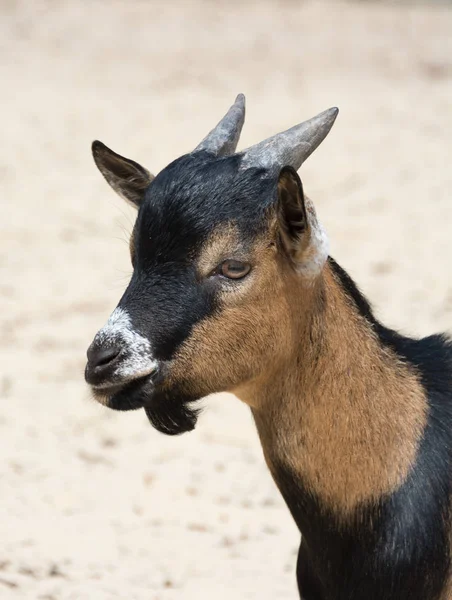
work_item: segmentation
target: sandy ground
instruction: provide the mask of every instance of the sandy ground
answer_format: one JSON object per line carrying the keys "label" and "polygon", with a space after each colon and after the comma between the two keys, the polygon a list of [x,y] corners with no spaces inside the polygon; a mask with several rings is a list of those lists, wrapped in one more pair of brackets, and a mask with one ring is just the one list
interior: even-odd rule
{"label": "sandy ground", "polygon": [[242,139],[243,147],[335,104],[342,110],[331,136],[303,168],[303,180],[331,237],[332,255],[350,271],[389,324],[417,334],[452,328],[452,284],[450,272],[452,211],[452,11],[445,6],[280,2],[110,2],[0,2],[1,141],[0,148],[0,455],[0,599],[53,600],[296,599],[294,568],[299,536],[266,469],[249,411],[231,396],[210,397],[196,432],[175,440],[154,432],[142,411],[119,415],[92,402],[83,380],[86,346],[118,301],[130,274],[127,243],[134,212],[110,191],[93,165],[88,146],[94,137],[157,171],[178,155],[193,148],[220,117],[238,92],[247,93],[248,115]]}

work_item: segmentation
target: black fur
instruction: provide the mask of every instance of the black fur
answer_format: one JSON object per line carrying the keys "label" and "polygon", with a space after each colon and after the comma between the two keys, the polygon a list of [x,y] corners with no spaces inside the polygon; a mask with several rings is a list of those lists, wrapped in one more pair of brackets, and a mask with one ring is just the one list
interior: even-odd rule
{"label": "black fur", "polygon": [[445,336],[435,335],[419,340],[407,338],[385,327],[376,320],[368,302],[347,274],[330,258],[330,265],[342,287],[377,334],[382,344],[389,347],[418,371],[427,394],[429,407],[428,422],[416,461],[406,482],[394,493],[381,499],[376,505],[360,505],[348,525],[341,524],[333,513],[325,509],[321,502],[304,488],[302,482],[280,465],[276,476],[280,489],[303,536],[297,566],[297,577],[303,600],[438,600],[450,568],[449,542],[452,457],[452,344]]}

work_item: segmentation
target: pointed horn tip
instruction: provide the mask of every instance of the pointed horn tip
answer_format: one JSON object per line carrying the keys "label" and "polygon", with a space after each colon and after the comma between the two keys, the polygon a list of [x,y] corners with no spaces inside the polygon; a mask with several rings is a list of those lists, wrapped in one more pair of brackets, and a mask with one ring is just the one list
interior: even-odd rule
{"label": "pointed horn tip", "polygon": [[337,107],[330,107],[332,108],[328,109],[332,116],[337,117],[337,116],[339,112],[339,108]]}
{"label": "pointed horn tip", "polygon": [[311,119],[305,122],[316,129],[319,128],[323,131],[325,136],[330,131],[334,124],[338,115],[339,111],[338,107],[332,107],[327,109]]}
{"label": "pointed horn tip", "polygon": [[325,110],[323,114],[327,117],[329,118],[329,119],[332,123],[333,124],[337,117],[339,112],[339,108],[337,107],[332,107],[326,110]]}
{"label": "pointed horn tip", "polygon": [[243,93],[239,93],[236,98],[234,103],[236,104],[240,104],[244,107],[246,102],[245,100],[245,96]]}

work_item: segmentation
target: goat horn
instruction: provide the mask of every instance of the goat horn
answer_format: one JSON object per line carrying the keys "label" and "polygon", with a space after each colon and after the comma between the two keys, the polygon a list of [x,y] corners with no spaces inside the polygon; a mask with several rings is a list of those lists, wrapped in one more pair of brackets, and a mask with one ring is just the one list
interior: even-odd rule
{"label": "goat horn", "polygon": [[292,166],[296,171],[325,138],[333,126],[339,110],[335,107],[327,110],[312,118],[281,133],[275,135],[243,151],[242,168],[260,167],[268,169],[279,169],[285,166]]}
{"label": "goat horn", "polygon": [[245,95],[239,94],[234,103],[224,117],[216,126],[202,141],[195,149],[195,151],[203,150],[211,153],[217,156],[226,156],[234,153],[238,143],[245,117]]}

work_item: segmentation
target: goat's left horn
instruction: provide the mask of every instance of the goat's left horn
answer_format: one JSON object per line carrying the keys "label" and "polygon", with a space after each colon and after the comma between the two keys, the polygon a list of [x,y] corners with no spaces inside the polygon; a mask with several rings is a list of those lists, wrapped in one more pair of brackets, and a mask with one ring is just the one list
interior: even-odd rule
{"label": "goat's left horn", "polygon": [[292,166],[296,171],[325,138],[331,129],[336,119],[339,109],[334,107],[329,109],[310,119],[285,131],[267,139],[243,151],[242,168],[261,167],[272,170],[280,169],[284,166]]}
{"label": "goat's left horn", "polygon": [[224,117],[217,125],[203,140],[195,149],[195,151],[203,150],[211,153],[217,156],[226,156],[234,153],[236,149],[245,118],[245,95],[239,94],[234,103]]}

